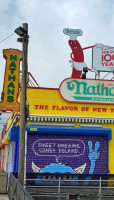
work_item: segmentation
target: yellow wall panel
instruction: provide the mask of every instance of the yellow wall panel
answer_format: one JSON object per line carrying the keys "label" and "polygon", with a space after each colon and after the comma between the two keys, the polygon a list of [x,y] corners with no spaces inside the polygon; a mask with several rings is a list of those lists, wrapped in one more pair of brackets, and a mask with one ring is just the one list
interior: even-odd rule
{"label": "yellow wall panel", "polygon": [[113,118],[114,116],[114,105],[102,104],[76,103],[66,102],[68,101],[63,100],[59,93],[59,90],[57,89],[52,89],[38,88],[40,89],[32,88],[33,89],[28,88],[27,93],[27,99],[29,103],[30,107],[30,114],[49,115],[54,115],[71,116],[96,117],[106,118],[110,117]]}

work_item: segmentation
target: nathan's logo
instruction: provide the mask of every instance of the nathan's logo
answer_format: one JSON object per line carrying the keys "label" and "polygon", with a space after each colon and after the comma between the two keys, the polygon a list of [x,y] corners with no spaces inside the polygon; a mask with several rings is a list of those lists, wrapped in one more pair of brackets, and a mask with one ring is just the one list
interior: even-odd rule
{"label": "nathan's logo", "polygon": [[2,95],[2,102],[0,102],[0,110],[5,111],[7,110],[12,111],[19,111],[19,106],[20,108],[19,102],[18,104],[17,100],[19,89],[19,79],[20,61],[20,55],[22,52],[16,49],[6,49],[3,51],[3,55],[6,60],[6,66],[4,78],[4,83]]}
{"label": "nathan's logo", "polygon": [[107,81],[91,80],[73,79],[67,79],[63,81],[60,86],[60,93],[64,100],[72,102],[82,102],[99,103],[105,103],[114,104],[114,81]]}
{"label": "nathan's logo", "polygon": [[10,55],[10,60],[9,69],[10,71],[8,72],[10,72],[8,76],[7,92],[6,99],[7,97],[6,101],[9,102],[14,102],[15,87],[16,77],[15,73],[16,67],[16,63],[15,62],[17,59],[17,55]]}

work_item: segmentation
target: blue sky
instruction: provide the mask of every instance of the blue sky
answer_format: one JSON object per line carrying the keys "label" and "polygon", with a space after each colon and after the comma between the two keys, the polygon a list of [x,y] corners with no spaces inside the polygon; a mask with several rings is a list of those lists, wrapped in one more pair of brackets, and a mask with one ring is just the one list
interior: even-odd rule
{"label": "blue sky", "polygon": [[[28,61],[28,68],[35,78],[41,87],[53,87],[58,88],[62,80],[66,78],[71,76],[71,72],[72,70],[69,63],[71,50],[68,44],[69,37],[63,34],[63,29],[66,28],[83,29],[83,36],[77,38],[81,44],[83,48],[98,43],[107,44],[105,45],[114,46],[114,1],[112,0],[70,0],[14,0],[16,1],[8,0],[0,1],[0,41],[12,34],[17,27],[22,26],[23,23],[28,23],[29,32],[30,40],[29,38]],[[2,91],[5,66],[5,61],[2,53],[3,49],[14,48],[22,50],[22,45],[16,41],[18,37],[16,34],[11,37],[0,44],[0,71],[1,75],[0,84],[0,94]],[[91,66],[91,50],[84,51],[85,61],[90,69]]]}

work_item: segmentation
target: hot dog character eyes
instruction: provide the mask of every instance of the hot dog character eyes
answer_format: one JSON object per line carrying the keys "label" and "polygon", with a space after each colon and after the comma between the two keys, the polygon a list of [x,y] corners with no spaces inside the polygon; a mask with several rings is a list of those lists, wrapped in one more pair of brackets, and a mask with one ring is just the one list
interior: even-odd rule
{"label": "hot dog character eyes", "polygon": [[84,62],[84,56],[83,51],[81,46],[77,40],[73,41],[75,40],[69,40],[69,43],[68,41],[70,48],[71,46],[72,51],[71,55],[70,55],[72,60],[76,62]]}

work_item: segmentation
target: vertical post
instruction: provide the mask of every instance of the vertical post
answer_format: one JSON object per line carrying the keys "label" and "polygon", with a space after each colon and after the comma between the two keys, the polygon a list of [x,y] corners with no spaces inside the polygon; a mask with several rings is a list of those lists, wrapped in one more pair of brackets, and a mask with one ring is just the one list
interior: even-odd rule
{"label": "vertical post", "polygon": [[58,190],[58,194],[60,194],[60,189],[61,181],[61,177],[59,177],[59,183]]}
{"label": "vertical post", "polygon": [[26,162],[27,148],[27,131],[25,131],[25,159],[24,172],[24,189],[26,186]]}
{"label": "vertical post", "polygon": [[99,200],[101,200],[101,178],[100,176],[99,187]]}
{"label": "vertical post", "polygon": [[27,79],[28,66],[27,62],[28,48],[28,25],[29,24],[25,23],[24,22],[23,27],[27,32],[27,34],[24,34],[22,40],[22,54],[23,52],[22,57],[22,78],[21,82],[22,80],[21,89],[21,110],[20,114],[21,112],[20,121],[20,136],[19,153],[19,162],[18,175],[18,179],[21,184],[24,185],[24,174],[25,158],[25,139],[26,123],[26,99],[27,93],[26,95]]}
{"label": "vertical post", "polygon": [[98,79],[100,79],[100,71],[98,71]]}

